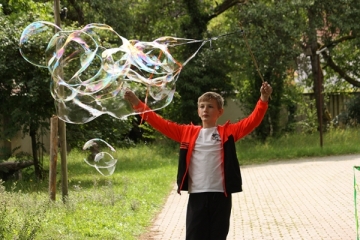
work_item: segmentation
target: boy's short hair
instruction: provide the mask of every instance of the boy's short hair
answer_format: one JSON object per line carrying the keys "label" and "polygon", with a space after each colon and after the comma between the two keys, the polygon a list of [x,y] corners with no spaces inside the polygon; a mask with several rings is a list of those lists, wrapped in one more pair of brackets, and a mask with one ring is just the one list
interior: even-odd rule
{"label": "boy's short hair", "polygon": [[198,106],[200,102],[207,101],[211,99],[215,99],[217,103],[219,109],[222,109],[224,105],[224,101],[223,97],[219,94],[215,92],[207,92],[203,94],[198,98]]}

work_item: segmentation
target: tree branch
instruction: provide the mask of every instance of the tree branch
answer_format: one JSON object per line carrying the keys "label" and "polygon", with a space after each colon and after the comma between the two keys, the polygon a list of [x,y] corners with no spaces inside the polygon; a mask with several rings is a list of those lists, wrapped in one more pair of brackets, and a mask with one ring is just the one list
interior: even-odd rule
{"label": "tree branch", "polygon": [[336,46],[336,45],[345,41],[351,40],[356,38],[358,36],[354,35],[347,35],[333,41],[332,41],[325,45],[322,45],[319,49],[320,52],[322,49],[329,48]]}
{"label": "tree branch", "polygon": [[13,162],[10,161],[6,162],[1,162],[0,165],[0,171],[4,171],[6,172],[10,170],[16,171],[21,169],[24,168],[31,166],[34,164],[33,161],[14,162]]}
{"label": "tree branch", "polygon": [[84,25],[85,20],[84,19],[84,14],[81,8],[78,3],[75,2],[75,0],[69,0],[69,3],[72,5],[76,12],[78,17],[78,22],[80,25]]}
{"label": "tree branch", "polygon": [[323,53],[322,51],[322,55],[326,61],[328,66],[332,69],[337,73],[338,73],[340,77],[341,77],[346,81],[354,86],[359,87],[360,87],[360,82],[355,79],[351,77],[335,63],[330,55],[329,56],[325,50]]}
{"label": "tree branch", "polygon": [[230,8],[236,5],[237,4],[243,4],[247,2],[249,0],[226,0],[221,3],[222,4],[217,4],[217,5],[214,9],[213,13],[208,16],[207,21],[208,21],[218,16]]}

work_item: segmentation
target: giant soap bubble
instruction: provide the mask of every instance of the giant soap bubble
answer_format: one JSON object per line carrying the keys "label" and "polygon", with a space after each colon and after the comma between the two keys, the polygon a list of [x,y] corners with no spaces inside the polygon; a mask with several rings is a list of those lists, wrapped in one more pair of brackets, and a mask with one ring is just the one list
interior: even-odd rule
{"label": "giant soap bubble", "polygon": [[[58,117],[65,122],[79,124],[88,122],[103,114],[108,114],[119,119],[136,114],[130,105],[124,98],[125,89],[130,89],[138,95],[145,97],[147,103],[154,111],[166,106],[172,101],[175,90],[176,82],[182,69],[196,54],[205,43],[211,40],[198,40],[170,37],[162,37],[150,42],[145,42],[134,40],[128,40],[117,33],[109,26],[104,24],[90,24],[79,30],[63,30],[52,23],[44,21],[32,23],[25,28],[20,39],[20,52],[25,60],[36,66],[48,68],[52,79],[50,89],[55,102]],[[197,51],[182,63],[178,61],[170,54],[169,48],[190,43],[198,43]]]}

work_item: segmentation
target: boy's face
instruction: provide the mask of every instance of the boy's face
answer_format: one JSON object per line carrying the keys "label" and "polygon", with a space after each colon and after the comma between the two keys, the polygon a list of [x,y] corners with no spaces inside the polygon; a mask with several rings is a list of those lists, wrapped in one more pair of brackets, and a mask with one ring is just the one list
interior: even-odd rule
{"label": "boy's face", "polygon": [[202,121],[203,125],[204,128],[215,127],[218,119],[222,114],[223,113],[223,109],[219,109],[218,106],[217,101],[214,99],[208,99],[210,100],[206,100],[199,102],[198,107],[198,114]]}

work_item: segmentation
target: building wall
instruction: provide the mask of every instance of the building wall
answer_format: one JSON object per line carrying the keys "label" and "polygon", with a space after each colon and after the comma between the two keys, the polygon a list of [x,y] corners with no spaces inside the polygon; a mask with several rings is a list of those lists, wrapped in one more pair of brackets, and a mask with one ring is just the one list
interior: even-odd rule
{"label": "building wall", "polygon": [[[243,110],[242,109],[240,101],[237,99],[229,99],[231,98],[225,100],[227,104],[224,107],[224,114],[219,118],[218,123],[219,124],[223,124],[228,120],[233,123],[238,121],[248,116],[248,114],[245,114]],[[281,111],[280,116],[281,116],[280,121],[280,125],[281,127],[285,127],[288,120],[288,113],[287,111],[284,107]],[[254,103],[254,107],[255,109],[256,102]]]}
{"label": "building wall", "polygon": [[[7,155],[12,153],[14,155],[23,152],[23,153],[32,154],[31,139],[29,135],[23,135],[22,131],[19,131],[13,138],[9,140],[5,139],[1,140],[0,143],[0,159],[6,158],[8,157]],[[40,131],[39,130],[38,136],[40,141],[44,146],[46,152],[49,152],[50,146],[50,136],[48,131],[44,130]],[[0,117],[1,121],[1,124],[0,131],[4,131],[2,130],[7,126],[4,126],[4,121],[2,117]]]}
{"label": "building wall", "polygon": [[230,120],[230,122],[236,122],[241,119],[245,117],[247,117],[246,116],[240,106],[241,106],[239,100],[235,99],[228,98],[227,100],[226,98],[226,104],[224,107],[224,112],[222,116],[218,119],[218,124],[223,124],[227,121]]}
{"label": "building wall", "polygon": [[[360,94],[359,92],[345,93],[340,93],[342,92],[338,93],[327,93],[325,97],[324,98],[324,104],[326,108],[330,113],[332,119],[339,115],[340,114],[348,112],[347,105],[351,99],[352,98]],[[304,94],[304,96],[310,99],[314,99],[314,94],[312,93],[308,93],[310,94]]]}

